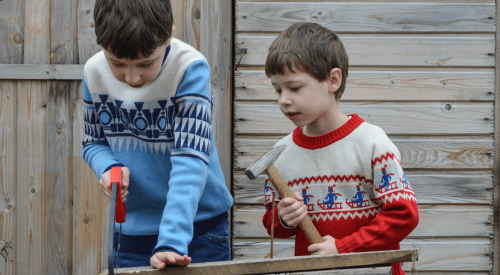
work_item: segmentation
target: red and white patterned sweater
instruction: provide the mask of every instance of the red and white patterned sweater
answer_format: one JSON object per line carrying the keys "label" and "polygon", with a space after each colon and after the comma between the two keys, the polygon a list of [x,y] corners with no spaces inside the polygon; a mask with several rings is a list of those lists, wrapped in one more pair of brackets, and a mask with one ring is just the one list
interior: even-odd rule
{"label": "red and white patterned sweater", "polygon": [[[329,235],[333,237],[339,253],[391,250],[398,250],[400,242],[414,230],[419,220],[415,194],[401,167],[399,151],[380,127],[369,124],[354,113],[343,126],[327,134],[317,137],[309,137],[304,135],[299,127],[291,134],[279,141],[275,146],[286,144],[286,148],[274,163],[293,192],[301,192],[308,209],[308,214],[321,236]],[[301,230],[285,228],[281,223],[275,208],[274,237],[279,238],[287,238],[296,235],[295,246],[295,256],[310,255],[307,249],[310,244]],[[274,189],[271,182],[266,181],[265,192],[265,205],[267,210],[262,222],[270,235],[271,229],[271,200]],[[393,264],[393,274],[404,274],[400,263]],[[280,199],[276,193],[276,199]]]}

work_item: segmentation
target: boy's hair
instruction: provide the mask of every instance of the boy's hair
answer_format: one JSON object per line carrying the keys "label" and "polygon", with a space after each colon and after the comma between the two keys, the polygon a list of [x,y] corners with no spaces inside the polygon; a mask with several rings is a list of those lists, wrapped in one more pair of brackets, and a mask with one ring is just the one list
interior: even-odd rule
{"label": "boy's hair", "polygon": [[344,91],[348,74],[348,57],[343,45],[337,35],[332,31],[316,23],[295,23],[282,32],[273,42],[270,47],[265,66],[266,75],[269,77],[276,74],[283,74],[285,66],[293,72],[293,67],[298,68],[306,72],[319,81],[327,80],[330,72],[334,68],[339,68],[342,75],[341,85],[336,92],[336,100],[340,99]]}
{"label": "boy's hair", "polygon": [[170,4],[170,0],[97,0],[94,9],[95,31],[97,38],[97,44],[110,51],[118,58],[124,58],[135,59],[139,58],[139,53],[146,57],[152,54],[157,47],[163,45],[171,36],[173,21],[172,9]]}

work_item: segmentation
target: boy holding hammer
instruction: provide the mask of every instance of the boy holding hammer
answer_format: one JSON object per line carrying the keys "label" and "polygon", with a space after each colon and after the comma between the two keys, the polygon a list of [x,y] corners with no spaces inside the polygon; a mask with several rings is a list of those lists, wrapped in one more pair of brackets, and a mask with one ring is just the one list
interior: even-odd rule
{"label": "boy holding hammer", "polygon": [[[295,256],[388,250],[398,250],[400,242],[414,230],[419,220],[415,194],[401,167],[399,151],[382,129],[366,122],[356,114],[346,115],[340,110],[339,101],[345,88],[348,71],[348,58],[343,45],[335,33],[316,23],[295,23],[282,32],[271,45],[265,67],[266,75],[270,77],[277,94],[280,109],[297,127],[293,132],[278,142],[276,146],[286,144],[285,149],[275,163],[277,168],[296,196],[280,199],[275,212],[271,210],[271,196],[266,196],[266,212],[262,222],[270,234],[273,226],[275,237],[288,238],[295,235]],[[311,245],[297,225],[306,217],[310,218],[325,242]],[[404,274],[399,262],[393,265],[393,274]],[[268,181],[265,195],[271,195],[274,190]],[[271,222],[274,214],[276,223]]]}

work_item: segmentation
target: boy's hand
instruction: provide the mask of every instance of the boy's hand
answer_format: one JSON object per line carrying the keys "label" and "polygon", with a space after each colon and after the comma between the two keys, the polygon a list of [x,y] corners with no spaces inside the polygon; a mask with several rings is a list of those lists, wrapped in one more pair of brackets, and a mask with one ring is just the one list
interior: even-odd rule
{"label": "boy's hand", "polygon": [[295,198],[289,197],[282,199],[278,204],[278,213],[284,223],[285,222],[287,225],[295,227],[307,216],[307,206],[303,202],[303,198],[299,192],[294,192]]}
{"label": "boy's hand", "polygon": [[[111,169],[103,174],[100,181],[99,180],[99,185],[104,194],[108,199],[109,200],[111,200],[111,185],[110,181]],[[128,168],[124,167],[121,167],[122,175],[122,179],[121,177],[122,183],[121,182],[122,186],[121,192],[122,200],[124,202],[126,201],[126,197],[129,193],[127,189],[129,185],[129,176],[130,172]]]}
{"label": "boy's hand", "polygon": [[338,251],[335,244],[335,239],[329,235],[322,237],[324,241],[323,243],[315,244],[313,244],[308,247],[308,251],[313,255],[321,255],[334,254],[338,254]]}
{"label": "boy's hand", "polygon": [[187,256],[188,255],[181,256],[176,253],[172,252],[157,252],[151,257],[150,262],[151,266],[152,266],[159,269],[163,269],[165,268],[167,264],[175,264],[181,266],[187,266],[189,265],[191,261],[191,257]]}

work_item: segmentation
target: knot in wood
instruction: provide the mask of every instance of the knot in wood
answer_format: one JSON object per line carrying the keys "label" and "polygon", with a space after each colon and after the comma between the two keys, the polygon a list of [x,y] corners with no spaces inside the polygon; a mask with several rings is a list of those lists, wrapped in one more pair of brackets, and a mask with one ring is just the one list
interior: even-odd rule
{"label": "knot in wood", "polygon": [[20,34],[19,33],[15,33],[13,37],[14,42],[17,44],[21,44],[23,41],[23,40]]}
{"label": "knot in wood", "polygon": [[195,18],[198,19],[200,19],[201,15],[200,11],[197,9],[195,9],[193,13]]}
{"label": "knot in wood", "polygon": [[60,128],[58,128],[56,132],[57,132],[58,135],[61,135],[63,132],[64,131]]}
{"label": "knot in wood", "polygon": [[94,22],[91,22],[90,25],[91,28],[94,28]]}

